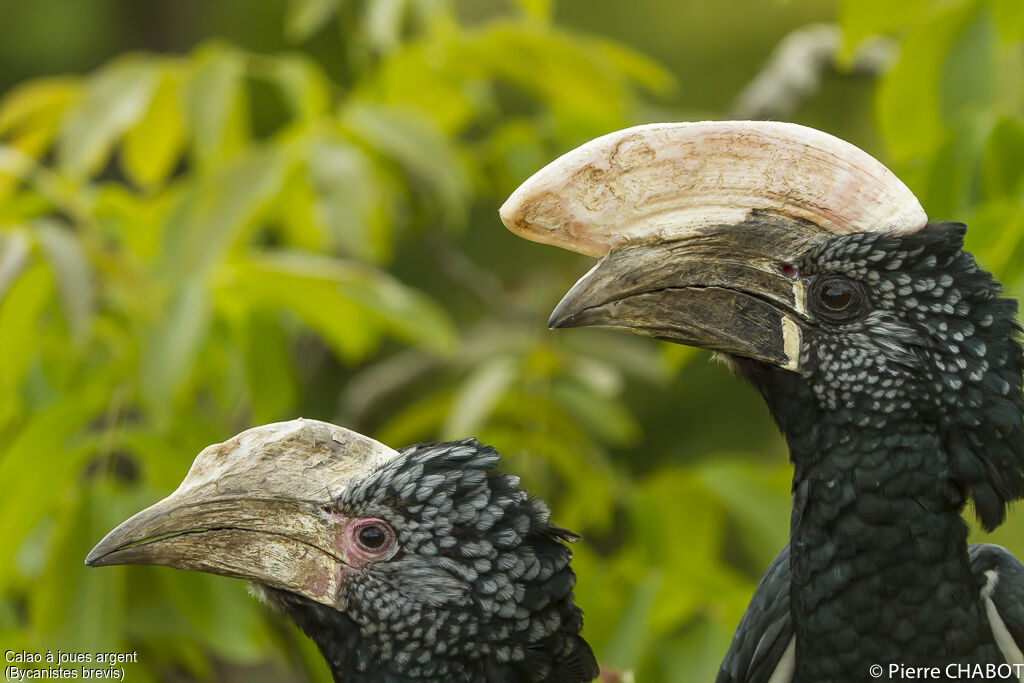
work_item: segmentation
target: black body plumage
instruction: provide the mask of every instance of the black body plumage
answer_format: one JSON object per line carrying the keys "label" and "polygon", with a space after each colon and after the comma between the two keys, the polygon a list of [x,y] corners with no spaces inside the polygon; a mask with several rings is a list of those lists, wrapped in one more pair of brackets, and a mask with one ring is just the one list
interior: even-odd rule
{"label": "black body plumage", "polygon": [[834,236],[803,255],[793,266],[809,284],[834,275],[857,283],[865,300],[857,317],[834,322],[821,315],[802,337],[800,374],[743,358],[734,359],[734,368],[760,391],[788,442],[794,467],[791,542],[767,572],[734,638],[717,680],[723,683],[767,681],[795,635],[795,667],[789,680],[805,683],[870,680],[869,665],[898,663],[911,667],[940,667],[940,680],[961,680],[962,676],[946,676],[948,664],[1005,663],[986,601],[990,599],[1016,643],[1024,643],[1024,567],[1004,550],[991,546],[968,547],[961,511],[970,499],[981,525],[990,530],[1004,521],[1007,503],[1024,496],[1024,395],[1021,390],[1022,357],[1014,301],[1000,297],[1000,287],[962,247],[964,225],[932,224],[917,232],[896,237],[874,232]]}
{"label": "black body plumage", "polygon": [[1016,302],[1000,297],[1000,286],[963,248],[965,225],[932,222],[909,188],[870,154],[821,131],[786,122],[717,121],[650,124],[618,131],[590,141],[547,165],[515,190],[499,211],[507,228],[528,239],[601,258],[563,297],[549,317],[549,328],[604,326],[714,351],[761,392],[788,443],[794,470],[790,543],[767,571],[730,646],[717,680],[735,683],[812,683],[890,679],[891,665],[910,667],[898,679],[965,680],[958,670],[945,674],[944,665],[977,665],[1006,667],[996,676],[1024,681],[1024,614],[1014,597],[1024,593],[1024,568],[1002,548],[968,548],[963,510],[969,502],[986,530],[1004,522],[1007,504],[1024,496],[1024,395]]}
{"label": "black body plumage", "polygon": [[567,682],[592,680],[599,674],[595,658],[580,632],[583,617],[573,601],[574,575],[566,542],[577,536],[550,523],[548,507],[519,488],[518,477],[493,471],[499,457],[495,450],[470,439],[462,442],[412,446],[340,495],[332,511],[348,517],[373,517],[385,520],[394,528],[400,550],[392,559],[365,566],[345,579],[338,610],[290,592],[262,587],[263,598],[289,615],[318,644],[338,682],[426,681]]}

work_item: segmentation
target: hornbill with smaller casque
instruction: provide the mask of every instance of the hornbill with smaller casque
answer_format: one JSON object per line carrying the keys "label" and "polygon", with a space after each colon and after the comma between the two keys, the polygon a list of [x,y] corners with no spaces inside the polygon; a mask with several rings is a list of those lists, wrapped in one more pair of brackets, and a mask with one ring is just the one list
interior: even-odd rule
{"label": "hornbill with smaller casque", "polygon": [[715,350],[761,393],[788,443],[794,470],[790,542],[768,568],[726,654],[717,680],[722,683],[858,681],[890,678],[890,665],[926,668],[931,680],[1024,680],[1024,566],[1007,551],[994,545],[969,545],[961,511],[970,499],[983,528],[991,530],[1004,521],[1007,504],[1024,495],[1024,395],[1021,390],[1022,356],[1015,302],[1000,295],[1000,287],[963,248],[964,225],[931,222],[910,190],[877,160],[846,142],[804,126],[775,122],[703,122],[639,126],[596,139],[550,163],[516,190],[500,211],[506,226],[519,235],[602,259],[560,301],[549,322],[551,328],[599,325]]}
{"label": "hornbill with smaller casque", "polygon": [[178,490],[114,528],[88,555],[87,565],[162,565],[252,580],[254,594],[286,614],[319,646],[336,681],[357,682],[422,681],[589,682],[599,674],[594,655],[580,634],[583,619],[573,600],[574,576],[566,543],[577,536],[550,523],[547,505],[520,489],[518,477],[494,471],[499,453],[471,439],[452,443],[422,444],[395,451],[363,435],[321,421],[299,419],[255,428],[201,451]]}

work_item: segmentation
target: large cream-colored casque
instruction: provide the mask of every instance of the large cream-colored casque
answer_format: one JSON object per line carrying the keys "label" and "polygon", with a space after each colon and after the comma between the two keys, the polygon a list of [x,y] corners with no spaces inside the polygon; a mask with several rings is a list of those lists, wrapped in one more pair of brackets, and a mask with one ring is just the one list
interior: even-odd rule
{"label": "large cream-colored casque", "polygon": [[811,221],[822,230],[839,233],[886,231],[895,234],[913,232],[927,224],[927,216],[912,192],[884,165],[857,147],[824,132],[792,123],[748,121],[657,123],[630,128],[599,137],[563,155],[533,175],[514,192],[500,209],[501,219],[510,230],[527,239],[598,257],[621,244],[671,239],[693,233],[706,226],[738,223],[754,210]]}

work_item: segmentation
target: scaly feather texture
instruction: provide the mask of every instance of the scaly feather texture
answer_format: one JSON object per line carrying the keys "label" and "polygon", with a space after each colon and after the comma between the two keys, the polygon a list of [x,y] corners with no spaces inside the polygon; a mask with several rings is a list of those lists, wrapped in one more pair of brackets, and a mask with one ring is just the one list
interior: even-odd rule
{"label": "scaly feather texture", "polygon": [[499,453],[471,439],[454,443],[416,445],[402,451],[400,457],[382,466],[339,496],[331,512],[350,517],[373,517],[385,520],[395,529],[400,550],[393,558],[364,566],[347,577],[342,588],[342,608],[334,609],[293,593],[264,587],[258,590],[268,602],[287,613],[319,645],[337,681],[355,682],[422,681],[568,682],[593,680],[599,673],[592,651],[580,635],[583,616],[572,600],[575,579],[565,541],[576,540],[575,534],[550,524],[548,507],[519,488],[519,477],[494,472]]}
{"label": "scaly feather texture", "polygon": [[999,297],[1001,287],[990,274],[979,268],[971,254],[963,250],[964,224],[931,224],[918,233],[892,238],[876,232],[837,237],[803,257],[798,265],[801,274],[838,273],[867,284],[870,312],[860,320],[838,327],[822,327],[804,340],[804,352],[814,361],[810,368],[810,386],[822,410],[850,418],[852,426],[865,426],[881,431],[909,421],[923,426],[938,439],[949,466],[948,479],[973,500],[978,518],[988,531],[1003,523],[1008,502],[1024,497],[1024,395],[1022,391],[1022,355],[1014,300]]}
{"label": "scaly feather texture", "polygon": [[[840,275],[863,284],[868,301],[862,316],[834,324],[821,319],[804,334],[800,356],[805,360],[799,374],[740,358],[733,366],[761,392],[789,444],[794,468],[794,498],[787,576],[796,658],[793,682],[865,680],[871,663],[917,666],[1003,662],[980,595],[987,578],[971,566],[961,510],[970,498],[981,524],[990,530],[1004,521],[1007,503],[1024,496],[1024,395],[1021,391],[1022,356],[1013,301],[999,297],[1000,287],[962,248],[964,225],[932,224],[917,233],[898,236],[864,233],[833,237],[801,257],[795,265],[801,278]],[[746,666],[735,658],[741,635],[757,640],[757,633],[738,634],[719,680],[737,680],[726,669]],[[765,594],[751,604],[775,604]],[[774,638],[777,653],[788,639]]]}

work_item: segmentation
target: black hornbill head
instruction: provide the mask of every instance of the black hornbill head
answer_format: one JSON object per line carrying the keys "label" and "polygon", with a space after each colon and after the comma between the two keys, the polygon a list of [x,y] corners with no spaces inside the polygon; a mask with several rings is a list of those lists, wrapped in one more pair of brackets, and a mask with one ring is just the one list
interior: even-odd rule
{"label": "black hornbill head", "polygon": [[579,634],[583,621],[571,594],[575,583],[566,542],[577,536],[550,523],[547,507],[520,488],[518,477],[493,471],[500,455],[473,440],[413,446],[398,452],[358,433],[323,422],[301,419],[254,428],[201,451],[178,490],[114,528],[87,556],[89,566],[136,564],[168,566],[252,580],[257,595],[289,615],[319,645],[336,679],[348,681],[416,680],[435,681],[591,681],[598,673],[592,651]]}
{"label": "black hornbill head", "polygon": [[600,137],[552,162],[517,189],[500,210],[506,227],[524,237],[602,259],[561,300],[548,322],[551,327],[604,326],[718,351],[762,392],[792,446],[800,430],[815,429],[805,415],[818,409],[879,430],[908,419],[936,425],[950,459],[950,476],[962,500],[971,495],[982,524],[990,529],[1004,520],[1006,502],[1024,496],[1024,430],[1022,426],[1021,359],[1015,302],[999,297],[1000,287],[963,249],[964,225],[931,223],[912,192],[877,160],[850,144],[811,128],[780,122],[700,122],[641,126]]}

